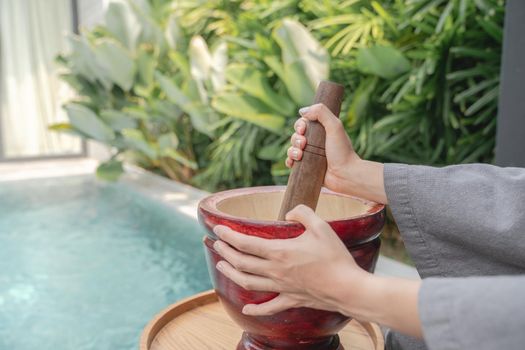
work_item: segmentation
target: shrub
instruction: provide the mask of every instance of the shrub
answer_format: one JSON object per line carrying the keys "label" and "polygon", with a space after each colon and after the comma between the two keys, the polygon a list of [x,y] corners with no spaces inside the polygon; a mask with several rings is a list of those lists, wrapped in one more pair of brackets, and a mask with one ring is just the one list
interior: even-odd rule
{"label": "shrub", "polygon": [[476,161],[489,162],[493,159],[504,2],[495,0],[405,0],[359,1],[268,0],[204,1],[129,0],[109,3],[105,24],[71,39],[72,51],[58,58],[64,69],[63,77],[78,92],[78,97],[65,106],[71,123],[52,126],[54,130],[70,132],[107,144],[113,151],[112,159],[98,167],[99,176],[115,180],[122,170],[121,160],[127,159],[181,181],[188,182],[208,190],[283,182],[288,174],[283,162],[298,107],[310,104],[318,80],[330,78],[345,85],[347,94],[341,116],[358,152],[367,159],[438,165]]}

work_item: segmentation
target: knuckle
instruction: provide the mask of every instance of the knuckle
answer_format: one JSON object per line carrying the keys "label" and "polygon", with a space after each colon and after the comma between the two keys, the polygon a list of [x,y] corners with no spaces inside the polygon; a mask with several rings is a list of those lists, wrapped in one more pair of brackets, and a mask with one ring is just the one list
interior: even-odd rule
{"label": "knuckle", "polygon": [[323,113],[330,112],[330,111],[327,106],[323,103],[320,103],[316,105],[320,106],[319,107],[319,111]]}
{"label": "knuckle", "polygon": [[321,220],[316,220],[316,221],[312,226],[314,230],[319,231],[323,231],[325,228],[325,223]]}
{"label": "knuckle", "polygon": [[239,283],[241,287],[248,290],[252,288],[253,286],[249,279],[245,276],[242,276],[239,280],[240,283]]}
{"label": "knuckle", "polygon": [[307,206],[303,204],[300,204],[296,206],[296,210],[302,212],[304,212],[308,210],[308,207]]}
{"label": "knuckle", "polygon": [[235,269],[240,270],[244,270],[246,268],[245,264],[242,259],[235,258],[231,260],[231,264],[233,265]]}
{"label": "knuckle", "polygon": [[315,114],[318,114],[322,112],[323,110],[324,104],[320,103],[319,103],[310,107],[310,111]]}

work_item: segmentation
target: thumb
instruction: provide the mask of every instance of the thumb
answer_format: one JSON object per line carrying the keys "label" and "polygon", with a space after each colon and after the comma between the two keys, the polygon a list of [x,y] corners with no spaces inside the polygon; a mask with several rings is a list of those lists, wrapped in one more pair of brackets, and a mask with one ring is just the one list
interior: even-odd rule
{"label": "thumb", "polygon": [[305,205],[300,204],[286,214],[286,220],[291,221],[296,221],[302,224],[306,229],[316,231],[313,229],[320,226],[326,223],[318,216],[317,216],[313,210]]}

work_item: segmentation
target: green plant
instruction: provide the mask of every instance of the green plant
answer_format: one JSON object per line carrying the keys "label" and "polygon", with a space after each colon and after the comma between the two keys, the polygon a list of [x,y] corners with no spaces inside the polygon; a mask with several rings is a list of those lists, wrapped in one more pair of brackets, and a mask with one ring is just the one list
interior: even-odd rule
{"label": "green plant", "polygon": [[493,155],[504,3],[500,0],[383,0],[379,1],[349,0],[342,1],[284,0],[187,1],[183,0],[130,0],[111,3],[106,14],[106,24],[71,40],[72,51],[58,59],[65,67],[64,77],[76,90],[79,97],[66,106],[71,123],[52,126],[56,130],[70,132],[105,143],[113,150],[113,157],[99,168],[99,175],[112,179],[117,178],[122,169],[121,160],[128,159],[177,179],[211,190],[284,181],[288,172],[283,162],[297,108],[310,104],[318,80],[330,78],[345,85],[347,94],[341,116],[357,150],[364,157],[378,160],[440,165],[476,161],[491,162]]}
{"label": "green plant", "polygon": [[[106,15],[106,26],[97,27],[94,31],[70,38],[72,51],[57,58],[64,68],[62,76],[77,92],[78,97],[65,106],[71,123],[51,126],[53,130],[72,132],[108,145],[113,154],[110,160],[99,167],[97,175],[109,179],[116,179],[122,170],[121,158],[128,158],[147,168],[158,169],[171,178],[188,182],[195,175],[201,155],[194,150],[210,143],[213,136],[212,124],[218,120],[218,116],[210,107],[205,84],[218,90],[224,81],[223,69],[226,59],[226,47],[220,44],[213,53],[213,60],[205,42],[197,36],[188,41],[183,39],[173,17],[168,13],[154,21],[158,9],[132,2],[114,2],[109,5]],[[158,3],[158,7],[165,8],[165,3]],[[191,52],[189,57],[183,55],[187,51]]]}
{"label": "green plant", "polygon": [[341,62],[334,69],[346,71],[347,85],[352,92],[351,101],[343,117],[357,150],[363,157],[389,161],[439,165],[480,161],[491,162],[493,158],[494,138],[496,119],[503,18],[503,2],[495,0],[472,1],[460,0],[428,0],[408,1],[348,1],[349,6],[339,14],[314,20],[310,25],[312,29],[322,29],[323,40]]}

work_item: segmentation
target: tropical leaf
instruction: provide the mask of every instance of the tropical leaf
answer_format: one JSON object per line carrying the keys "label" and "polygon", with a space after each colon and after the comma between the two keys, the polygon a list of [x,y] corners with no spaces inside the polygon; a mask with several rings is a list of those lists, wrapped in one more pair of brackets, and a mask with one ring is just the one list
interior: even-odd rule
{"label": "tropical leaf", "polygon": [[358,53],[357,58],[357,67],[364,73],[373,74],[386,79],[391,79],[409,71],[411,67],[409,62],[400,51],[393,47],[389,46],[373,46],[368,48],[361,48]]}
{"label": "tropical leaf", "polygon": [[190,116],[193,126],[199,131],[213,138],[213,130],[212,125],[218,121],[218,117],[208,106],[204,105],[198,100],[192,100],[178,87],[169,79],[157,71],[155,75],[161,88],[164,92],[169,100],[174,103]]}
{"label": "tropical leaf", "polygon": [[141,131],[136,129],[125,129],[121,131],[124,138],[124,142],[131,148],[142,153],[146,156],[151,159],[156,159],[158,155],[158,151],[154,144],[148,142]]}
{"label": "tropical leaf", "polygon": [[96,174],[98,178],[108,181],[117,181],[120,177],[124,171],[123,167],[122,162],[112,159],[108,161],[103,163],[102,163],[97,167]]}
{"label": "tropical leaf", "polygon": [[136,128],[138,124],[136,119],[133,118],[128,114],[121,111],[113,110],[102,110],[100,113],[100,118],[109,126],[116,131],[121,131],[128,128]]}
{"label": "tropical leaf", "polygon": [[108,31],[123,45],[132,52],[135,51],[142,29],[141,24],[135,13],[129,4],[124,1],[111,1],[109,4],[105,14],[105,24]]}
{"label": "tropical leaf", "polygon": [[68,116],[72,127],[82,133],[96,140],[103,142],[111,142],[115,137],[113,130],[102,121],[97,116],[93,111],[83,105],[71,103],[64,106]]}
{"label": "tropical leaf", "polygon": [[259,100],[255,98],[237,93],[222,93],[213,98],[212,105],[215,109],[227,115],[249,122],[273,132],[277,133],[281,133],[285,123],[285,117],[274,114],[273,110]]}
{"label": "tropical leaf", "polygon": [[295,105],[284,96],[278,94],[272,89],[268,81],[261,72],[257,70],[253,67],[245,64],[231,64],[226,71],[226,77],[230,82],[243,91],[259,99],[278,113],[282,113],[285,115],[291,115],[295,109]]}
{"label": "tropical leaf", "polygon": [[[295,67],[300,66],[305,77],[302,81],[307,81],[311,89],[316,89],[320,82],[328,78],[330,66],[329,65],[330,58],[326,50],[301,23],[291,19],[285,19],[273,30],[273,36],[275,40],[279,45],[281,49],[282,60],[285,67]],[[287,83],[291,86],[291,80],[296,76],[286,76]],[[292,68],[288,68],[297,74],[297,70]]]}
{"label": "tropical leaf", "polygon": [[108,38],[105,38],[95,41],[94,51],[97,62],[104,70],[107,76],[117,85],[126,91],[130,90],[133,85],[135,78],[136,68],[135,63],[129,52],[116,41]]}

